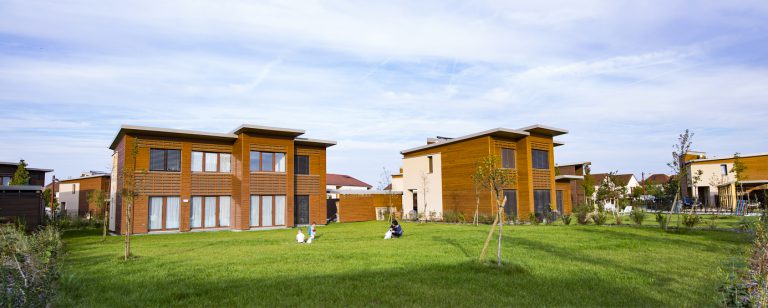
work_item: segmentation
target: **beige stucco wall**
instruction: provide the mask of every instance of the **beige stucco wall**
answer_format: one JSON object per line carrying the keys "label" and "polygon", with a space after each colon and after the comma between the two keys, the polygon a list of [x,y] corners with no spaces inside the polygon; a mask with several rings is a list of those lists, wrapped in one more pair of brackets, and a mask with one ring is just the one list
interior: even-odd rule
{"label": "beige stucco wall", "polygon": [[[732,171],[733,163],[712,162],[714,163],[698,162],[700,163],[692,163],[688,168],[689,180],[689,184],[692,188],[692,197],[701,198],[698,194],[698,187],[709,187],[709,206],[714,205],[715,197],[718,193],[718,185],[730,182],[735,181],[735,175]],[[692,178],[700,169],[702,172],[701,178],[694,186]],[[721,168],[722,163],[723,164],[727,165],[728,173],[727,175],[722,175]]]}
{"label": "beige stucco wall", "polygon": [[80,183],[60,183],[59,186],[59,190],[57,193],[57,197],[60,204],[64,204],[63,211],[68,215],[72,217],[78,216],[79,202],[79,189]]}
{"label": "beige stucco wall", "polygon": [[[393,182],[393,190],[403,192],[402,210],[405,216],[413,210],[413,192],[417,193],[417,208],[418,213],[424,213],[426,203],[426,211],[438,217],[442,217],[442,174],[441,153],[407,158],[403,158],[403,171],[402,184]],[[428,160],[428,156],[433,156],[433,172],[429,174]]]}

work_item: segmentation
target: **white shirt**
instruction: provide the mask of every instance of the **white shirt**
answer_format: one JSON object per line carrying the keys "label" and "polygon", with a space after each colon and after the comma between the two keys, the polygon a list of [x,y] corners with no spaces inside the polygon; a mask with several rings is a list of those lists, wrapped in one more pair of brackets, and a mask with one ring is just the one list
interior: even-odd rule
{"label": "white shirt", "polygon": [[298,243],[303,243],[305,239],[305,235],[303,233],[299,233],[296,235],[296,239]]}

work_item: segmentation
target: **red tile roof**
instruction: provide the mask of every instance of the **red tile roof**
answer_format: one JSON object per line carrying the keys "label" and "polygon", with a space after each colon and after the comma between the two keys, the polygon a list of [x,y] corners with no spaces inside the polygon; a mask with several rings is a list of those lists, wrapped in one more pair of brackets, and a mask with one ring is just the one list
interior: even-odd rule
{"label": "red tile roof", "polygon": [[669,183],[671,179],[671,177],[665,174],[654,174],[645,179],[645,181],[649,184],[656,185]]}
{"label": "red tile roof", "polygon": [[365,187],[369,189],[373,187],[368,184],[357,179],[347,175],[337,174],[333,174],[327,173],[327,185],[340,186],[348,186]]}

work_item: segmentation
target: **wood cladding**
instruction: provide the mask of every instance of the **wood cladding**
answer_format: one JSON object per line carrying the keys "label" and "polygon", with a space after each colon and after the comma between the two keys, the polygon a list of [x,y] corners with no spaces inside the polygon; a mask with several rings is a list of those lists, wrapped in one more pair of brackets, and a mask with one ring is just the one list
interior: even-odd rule
{"label": "wood cladding", "polygon": [[552,189],[552,179],[551,170],[539,169],[532,169],[533,179],[533,185],[534,189]]}
{"label": "wood cladding", "polygon": [[286,180],[288,176],[284,173],[264,172],[251,172],[250,177],[249,190],[251,195],[285,195],[287,192],[286,188],[287,184]]}
{"label": "wood cladding", "polygon": [[398,210],[402,208],[402,194],[340,194],[338,204],[338,212],[339,222],[352,222],[376,220],[376,207],[393,207]]}
{"label": "wood cladding", "polygon": [[266,144],[251,144],[250,147],[250,151],[254,151],[273,152],[284,152],[286,151],[286,147],[282,145]]}
{"label": "wood cladding", "polygon": [[296,195],[314,195],[319,193],[317,188],[320,184],[320,175],[296,175]]}
{"label": "wood cladding", "polygon": [[193,195],[227,195],[231,194],[232,182],[232,173],[201,173],[195,172],[191,174],[191,188],[190,193]]}
{"label": "wood cladding", "polygon": [[181,172],[153,172],[137,171],[135,174],[136,189],[139,194],[156,196],[178,196],[181,191]]}

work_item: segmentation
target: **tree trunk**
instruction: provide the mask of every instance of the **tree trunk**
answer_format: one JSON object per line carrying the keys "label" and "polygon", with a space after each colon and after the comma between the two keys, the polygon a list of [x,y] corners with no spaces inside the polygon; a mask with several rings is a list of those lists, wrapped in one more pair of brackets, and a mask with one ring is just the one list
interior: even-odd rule
{"label": "tree trunk", "polygon": [[130,236],[132,232],[132,201],[127,204],[126,211],[126,223],[125,246],[125,251],[124,260],[128,260],[129,259],[131,254],[130,249]]}
{"label": "tree trunk", "polygon": [[487,249],[492,236],[497,224],[498,220],[498,215],[496,215],[496,217],[488,234],[486,239],[479,259],[481,262],[485,260]]}
{"label": "tree trunk", "polygon": [[[499,223],[498,248],[497,246],[497,266],[501,268],[502,257],[501,247],[502,248],[501,242],[502,244],[503,226],[503,219],[498,219]],[[501,218],[501,209],[500,207],[498,213],[497,211],[497,216]]]}
{"label": "tree trunk", "polygon": [[102,241],[103,243],[106,239],[107,231],[107,226],[109,222],[109,210],[107,209],[105,209],[104,213],[103,228],[103,232]]}
{"label": "tree trunk", "polygon": [[479,223],[479,207],[480,199],[479,194],[476,193],[476,209],[474,215],[474,223],[476,227]]}

